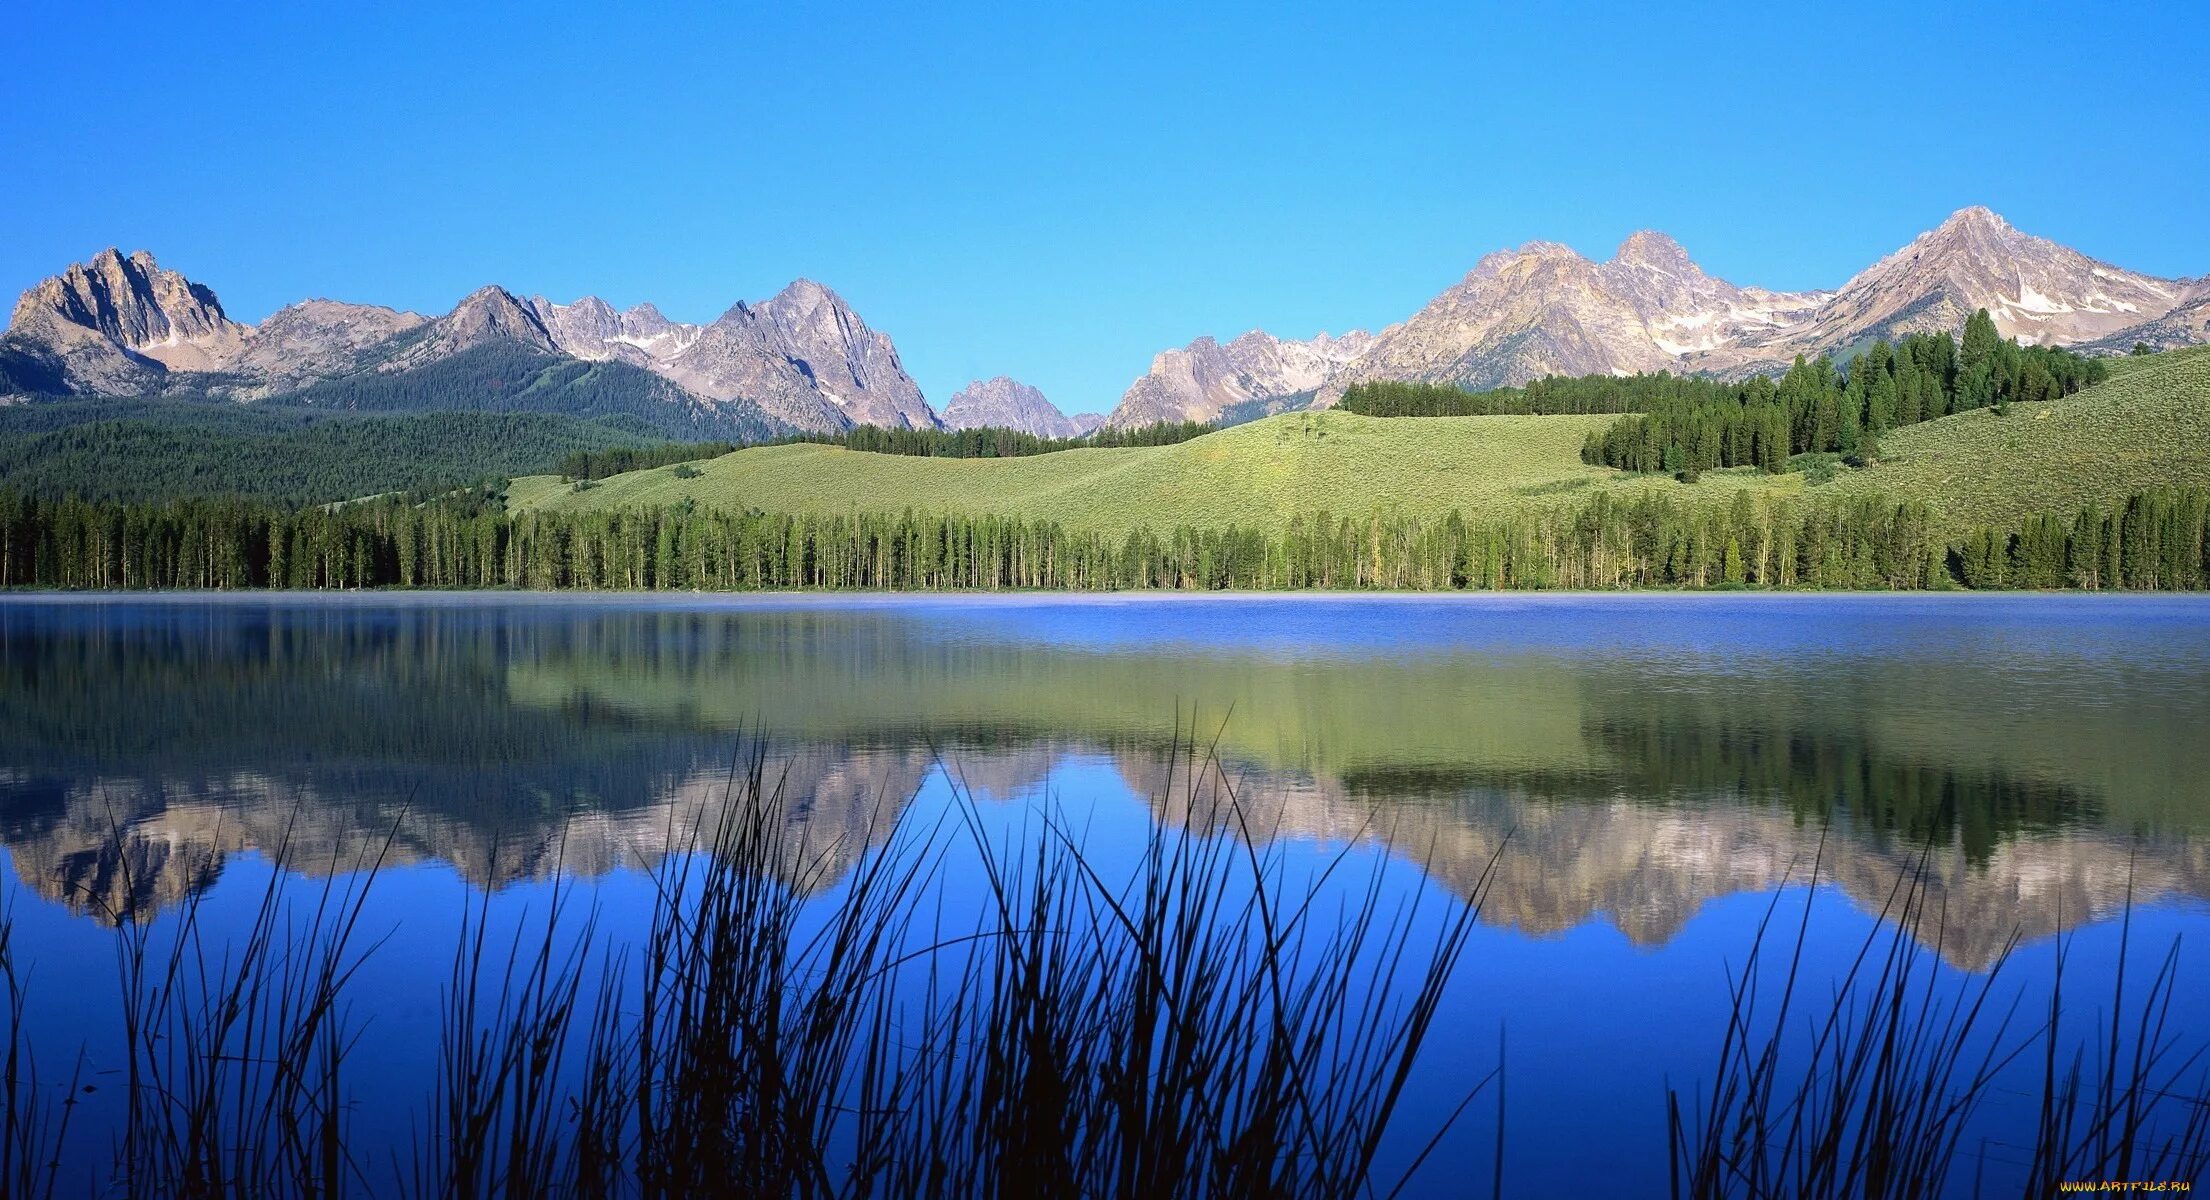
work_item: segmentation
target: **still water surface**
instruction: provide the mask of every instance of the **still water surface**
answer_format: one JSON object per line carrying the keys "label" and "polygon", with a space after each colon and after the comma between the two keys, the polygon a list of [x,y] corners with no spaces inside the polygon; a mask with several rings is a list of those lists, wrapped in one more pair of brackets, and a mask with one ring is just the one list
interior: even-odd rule
{"label": "still water surface", "polygon": [[[1809,941],[1812,975],[1840,970],[1914,853],[1931,841],[1943,960],[1960,978],[1987,969],[2014,935],[2025,947],[2004,973],[2026,992],[2046,978],[2060,934],[2087,978],[2117,961],[2116,914],[2134,899],[2134,954],[2157,955],[2205,922],[2210,862],[2210,602],[2140,597],[1804,597],[721,599],[383,597],[11,598],[0,605],[0,869],[39,996],[28,1026],[44,1056],[100,1063],[119,921],[156,921],[198,895],[208,928],[247,917],[287,836],[291,863],[318,863],[397,828],[370,917],[384,939],[362,980],[371,1013],[362,1137],[377,1137],[373,1113],[417,1102],[457,914],[473,894],[520,921],[559,874],[583,878],[616,932],[650,903],[643,873],[720,797],[740,738],[761,735],[793,801],[793,838],[830,859],[793,877],[827,896],[892,816],[938,820],[965,794],[994,829],[1019,832],[1045,803],[1073,816],[1100,862],[1131,853],[1152,823],[1188,820],[1167,795],[1171,750],[1194,727],[1239,784],[1256,836],[1317,862],[1349,843],[1383,863],[1404,890],[1461,903],[1494,864],[1480,918],[1414,1096],[1439,1111],[1507,1057],[1510,1188],[1643,1192],[1664,1186],[1664,1090],[1708,1075],[1727,1004],[1726,981],[1777,892],[1794,896],[1825,841]],[[1489,1179],[1496,1114],[1467,1119],[1425,1180]],[[2184,952],[2176,1024],[2210,1036],[2210,974]],[[1978,1150],[1999,1170],[2008,1152],[1999,1111]]]}

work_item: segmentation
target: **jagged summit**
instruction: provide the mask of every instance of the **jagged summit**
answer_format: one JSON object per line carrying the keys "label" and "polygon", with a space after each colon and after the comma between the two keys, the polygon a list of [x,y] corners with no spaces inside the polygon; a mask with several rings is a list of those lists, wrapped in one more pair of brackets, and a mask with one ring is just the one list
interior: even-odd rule
{"label": "jagged summit", "polygon": [[1105,423],[1121,429],[1165,422],[1214,421],[1230,410],[1309,398],[1346,364],[1354,360],[1372,344],[1373,338],[1361,330],[1335,336],[1324,333],[1303,341],[1279,339],[1254,329],[1222,345],[1212,336],[1201,336],[1182,348],[1157,354],[1148,372],[1130,387]]}
{"label": "jagged summit", "polygon": [[1937,226],[1855,276],[1840,289],[1795,344],[1774,348],[1788,354],[1845,345],[1872,337],[1957,328],[1977,308],[1988,308],[2002,334],[2032,344],[2072,344],[2092,342],[2124,329],[2157,320],[2187,300],[2185,282],[2161,279],[2111,266],[2055,242],[2024,233],[1986,207],[1974,206],[1958,210]]}
{"label": "jagged summit", "polygon": [[[1662,370],[1735,376],[1783,369],[1796,355],[1846,351],[1873,338],[1960,327],[1974,309],[1987,307],[2002,332],[2023,341],[2125,349],[2136,339],[2160,347],[2209,339],[2210,282],[2161,279],[2118,268],[2019,230],[1986,206],[1966,206],[1832,291],[1781,292],[1729,283],[1702,270],[1674,238],[1650,229],[1628,235],[1608,262],[1596,262],[1559,243],[1539,240],[1487,254],[1457,283],[1332,370],[1312,401],[1325,406],[1359,380],[1416,380],[1480,388],[1516,385],[1547,375],[1621,374]],[[1113,420],[1124,424],[1174,411],[1158,399],[1162,392],[1189,394],[1187,351],[1169,351],[1129,390]],[[1300,389],[1278,384],[1272,398],[1290,404]]]}
{"label": "jagged summit", "polygon": [[1534,240],[1523,244],[1516,253],[1516,257],[1525,258],[1560,258],[1585,259],[1578,251],[1562,243],[1544,240]]}
{"label": "jagged summit", "polygon": [[127,255],[112,246],[25,291],[14,310],[7,336],[20,348],[40,350],[56,376],[74,390],[97,392],[133,390],[150,386],[169,370],[217,371],[238,355],[250,328],[228,319],[213,291],[157,264],[152,254],[141,249]]}
{"label": "jagged summit", "polygon": [[1012,429],[1042,437],[1069,438],[1087,432],[1049,401],[1040,390],[1009,377],[1001,376],[971,382],[956,392],[942,412],[943,424],[954,430],[988,427]]}
{"label": "jagged summit", "polygon": [[1693,269],[1693,265],[1684,246],[1664,233],[1652,230],[1642,230],[1629,235],[1614,254],[1613,263],[1644,266],[1668,272],[1678,272]]}
{"label": "jagged summit", "polygon": [[650,303],[621,310],[593,295],[564,304],[486,283],[434,319],[374,306],[311,299],[279,310],[258,329],[229,320],[212,290],[158,266],[151,254],[109,248],[26,290],[0,343],[0,394],[144,395],[179,387],[247,399],[365,372],[387,373],[425,367],[482,346],[509,346],[556,358],[621,362],[659,375],[678,386],[666,390],[682,404],[754,403],[772,418],[803,429],[834,430],[861,423],[930,428],[940,424],[887,337],[871,329],[832,288],[812,279],[795,280],[766,302],[736,304],[708,326],[673,322]]}
{"label": "jagged summit", "polygon": [[[2139,340],[2160,347],[2210,339],[2210,280],[2164,279],[2122,269],[2019,230],[1986,206],[1963,207],[1832,291],[1780,292],[1734,284],[1706,273],[1678,241],[1655,229],[1632,232],[1604,262],[1545,239],[1490,253],[1416,314],[1379,332],[1290,340],[1255,329],[1223,342],[1209,335],[1156,355],[1107,420],[1117,426],[1250,415],[1333,400],[1359,380],[1404,378],[1492,388],[1545,376],[1668,371],[1739,375],[1781,369],[1797,355],[1849,350],[1873,338],[1959,327],[1974,309],[1987,307],[2001,332],[2026,342],[2126,349]],[[690,402],[755,404],[774,419],[803,429],[836,430],[858,423],[930,429],[942,425],[887,335],[869,327],[833,288],[802,276],[761,302],[737,302],[706,325],[673,321],[649,303],[621,309],[593,295],[563,304],[487,284],[433,319],[368,305],[315,300],[280,309],[257,329],[230,319],[213,290],[159,265],[150,253],[107,248],[24,291],[0,345],[0,395],[146,395],[178,388],[251,398],[363,371],[409,370],[493,342],[549,356],[629,364],[671,381]]]}
{"label": "jagged summit", "polygon": [[1937,226],[1936,232],[1972,227],[2006,230],[2010,228],[2007,221],[1988,207],[1981,205],[1970,205],[1957,210]]}

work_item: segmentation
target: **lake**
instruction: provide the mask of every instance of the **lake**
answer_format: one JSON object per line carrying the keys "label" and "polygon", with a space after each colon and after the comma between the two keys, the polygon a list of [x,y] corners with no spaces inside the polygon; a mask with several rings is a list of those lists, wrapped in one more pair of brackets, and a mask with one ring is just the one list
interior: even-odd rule
{"label": "lake", "polygon": [[[350,877],[365,846],[384,856],[363,905],[353,1122],[362,1147],[399,1143],[437,1068],[433,1042],[454,946],[472,912],[503,928],[527,928],[571,885],[614,945],[647,925],[655,875],[758,747],[785,800],[785,884],[823,905],[902,829],[937,830],[931,902],[957,911],[986,903],[972,857],[1074,829],[1100,877],[1126,869],[1158,828],[1263,847],[1301,879],[1337,863],[1426,916],[1480,901],[1383,1158],[1401,1165],[1501,1061],[1505,1091],[1483,1090],[1444,1135],[1410,1193],[1487,1192],[1503,1119],[1505,1189],[1647,1194],[1666,1186],[1667,1087],[1691,1094],[1712,1077],[1739,972],[1769,914],[1800,951],[1805,992],[1829,995],[1916,869],[1925,901],[1904,935],[1927,952],[1935,989],[1970,989],[1998,964],[1997,996],[2043,1005],[2061,949],[2085,1010],[2106,1009],[2121,955],[2144,987],[2178,936],[2203,932],[2210,889],[2210,601],[2146,596],[1561,595],[1449,597],[649,598],[495,595],[17,596],[0,599],[0,841],[26,1033],[47,1079],[80,1071],[68,1168],[91,1170],[116,1122],[117,946],[134,929],[221,945],[247,927],[275,872]],[[2011,1178],[2032,1139],[2032,1088],[2004,1085],[1973,1116],[1961,1177]],[[2168,1027],[2184,1040],[2210,1035],[2210,973],[2181,953]],[[1234,822],[1177,800],[1193,761],[1213,763],[1238,800]]]}

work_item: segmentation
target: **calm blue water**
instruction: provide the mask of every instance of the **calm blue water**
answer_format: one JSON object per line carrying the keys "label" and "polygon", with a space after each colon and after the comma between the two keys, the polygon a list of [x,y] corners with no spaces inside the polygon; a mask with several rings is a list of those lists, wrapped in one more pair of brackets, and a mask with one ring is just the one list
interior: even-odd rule
{"label": "calm blue water", "polygon": [[[355,1077],[360,1141],[406,1140],[386,1119],[423,1099],[451,945],[473,905],[488,902],[498,929],[529,926],[569,878],[615,934],[641,928],[670,831],[711,805],[740,739],[758,733],[804,810],[808,844],[841,843],[815,902],[829,905],[878,814],[927,828],[970,794],[988,837],[1018,844],[1048,807],[1079,827],[1102,869],[1130,860],[1154,824],[1187,821],[1166,791],[1173,751],[1194,730],[1238,782],[1259,839],[1310,869],[1351,844],[1353,865],[1436,911],[1480,895],[1481,916],[1414,1087],[1400,1159],[1475,1082],[1505,1063],[1506,1189],[1648,1193],[1664,1187],[1665,1093],[1709,1077],[1735,971],[1775,902],[1791,935],[1807,904],[1805,978],[1831,980],[1861,947],[1902,871],[1927,846],[1945,987],[1970,986],[2018,939],[1997,986],[2031,1000],[2068,943],[2068,979],[2092,989],[2111,976],[2129,894],[2132,955],[2146,965],[2203,924],[2210,883],[2210,602],[2143,597],[1711,597],[758,599],[375,596],[0,599],[0,837],[18,961],[32,967],[27,1029],[45,1067],[76,1063],[95,1085],[116,1069],[115,938],[130,924],[167,937],[189,898],[215,938],[248,922],[280,846],[315,879],[389,833],[392,863],[375,878],[364,923],[382,939],[359,979],[372,1067]],[[1467,1111],[1422,1180],[1441,1195],[1491,1177],[1498,1116],[1490,1092]],[[1971,1150],[1999,1180],[2029,1099],[2013,1094],[1983,1112]],[[2174,1026],[2210,1039],[2206,975],[2183,948]],[[943,901],[954,910],[983,900],[953,843]],[[82,1148],[103,1147],[106,1088],[81,1097]]]}

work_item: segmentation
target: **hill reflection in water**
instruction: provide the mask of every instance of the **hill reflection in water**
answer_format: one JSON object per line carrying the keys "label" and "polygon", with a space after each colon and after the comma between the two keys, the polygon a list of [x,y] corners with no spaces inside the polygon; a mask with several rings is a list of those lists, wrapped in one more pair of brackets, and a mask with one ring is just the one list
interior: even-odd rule
{"label": "hill reflection in water", "polygon": [[[397,859],[450,863],[478,886],[647,865],[716,811],[738,741],[764,735],[789,796],[790,883],[827,886],[943,768],[989,803],[1038,797],[1069,761],[1109,763],[1130,797],[1162,797],[1176,729],[1196,722],[1239,784],[1255,837],[1385,840],[1460,895],[1501,851],[1483,920],[1540,935],[1606,920],[1640,944],[1666,942],[1709,900],[1803,877],[1826,829],[1824,874],[1873,909],[1914,849],[1932,839],[1952,963],[1983,966],[2014,931],[2039,938],[2143,898],[2210,896],[2199,779],[2210,778],[2210,609],[2157,600],[1555,600],[1538,603],[1296,602],[770,605],[469,601],[12,603],[0,607],[0,835],[24,884],[95,918],[150,912],[216,880],[228,858],[291,837],[294,863],[311,864],[397,826]],[[1153,818],[1183,825],[1188,816],[1154,800]]]}

